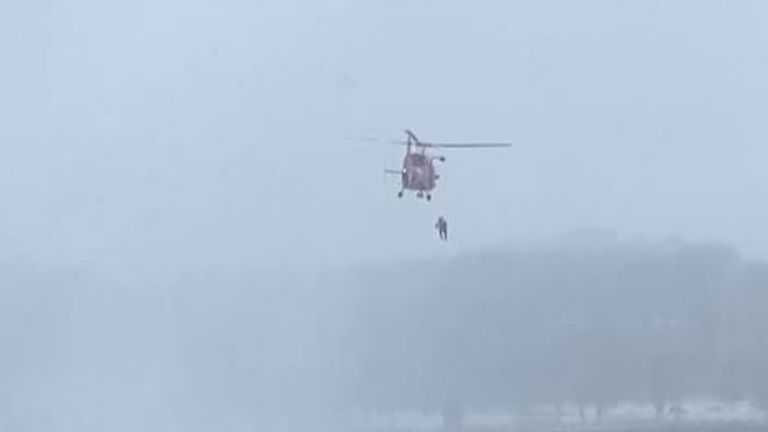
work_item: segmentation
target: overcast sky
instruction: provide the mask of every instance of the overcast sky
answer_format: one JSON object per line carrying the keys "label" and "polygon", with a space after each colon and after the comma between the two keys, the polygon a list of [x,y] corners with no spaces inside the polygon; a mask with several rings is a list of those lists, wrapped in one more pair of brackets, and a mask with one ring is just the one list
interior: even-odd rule
{"label": "overcast sky", "polygon": [[[768,259],[768,170],[764,169],[768,158],[768,4],[761,0],[562,0],[528,1],[198,0],[79,0],[75,1],[1,0],[0,9],[0,233],[4,247],[40,260],[64,263],[129,263],[148,266],[320,264],[452,252],[515,238],[534,238],[587,227],[606,227],[624,236],[728,241],[752,256]],[[513,149],[450,153],[432,203],[397,197],[397,179],[384,177],[382,169],[399,167],[402,149],[370,145],[362,137],[398,138],[403,128],[412,128],[426,140],[507,140],[517,144]],[[438,244],[431,226],[439,213],[447,217],[453,234],[450,246]]]}

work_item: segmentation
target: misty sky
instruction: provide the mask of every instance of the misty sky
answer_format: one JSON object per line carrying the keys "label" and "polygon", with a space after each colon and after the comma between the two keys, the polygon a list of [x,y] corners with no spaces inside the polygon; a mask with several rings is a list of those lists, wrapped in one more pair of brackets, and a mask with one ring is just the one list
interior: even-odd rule
{"label": "misty sky", "polygon": [[[624,236],[728,241],[753,257],[768,258],[768,170],[764,169],[768,153],[768,4],[760,0],[560,0],[528,1],[198,0],[80,0],[76,1],[0,0],[0,239],[3,248],[41,260],[65,263],[128,263],[151,266],[329,263],[433,254],[512,239],[545,236],[585,227],[609,227]],[[505,151],[450,152],[433,203],[396,198],[397,180],[383,176],[383,168],[398,168],[402,149],[370,145],[362,137],[397,138],[407,126],[429,141],[508,140],[518,145]],[[432,225],[439,213],[449,218],[453,238],[449,246],[436,243]]]}

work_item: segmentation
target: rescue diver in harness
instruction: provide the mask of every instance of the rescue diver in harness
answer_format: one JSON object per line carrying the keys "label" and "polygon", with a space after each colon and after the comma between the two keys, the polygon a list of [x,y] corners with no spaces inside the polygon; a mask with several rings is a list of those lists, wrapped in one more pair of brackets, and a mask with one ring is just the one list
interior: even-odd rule
{"label": "rescue diver in harness", "polygon": [[440,216],[437,221],[435,225],[435,227],[438,231],[440,239],[444,241],[447,241],[448,235],[448,228],[446,219],[442,216]]}

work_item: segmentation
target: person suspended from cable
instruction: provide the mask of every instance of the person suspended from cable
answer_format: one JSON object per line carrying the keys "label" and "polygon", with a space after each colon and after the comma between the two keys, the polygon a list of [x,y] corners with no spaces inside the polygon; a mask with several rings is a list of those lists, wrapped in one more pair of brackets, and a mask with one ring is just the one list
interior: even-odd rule
{"label": "person suspended from cable", "polygon": [[444,241],[447,241],[448,235],[448,227],[446,219],[442,216],[440,216],[437,221],[435,225],[435,227],[438,232],[440,239]]}

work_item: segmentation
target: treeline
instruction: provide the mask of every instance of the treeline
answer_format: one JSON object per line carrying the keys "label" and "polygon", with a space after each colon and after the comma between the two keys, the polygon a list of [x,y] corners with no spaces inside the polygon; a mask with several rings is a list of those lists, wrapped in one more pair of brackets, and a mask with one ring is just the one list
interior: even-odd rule
{"label": "treeline", "polygon": [[356,275],[358,291],[354,337],[355,377],[350,397],[358,404],[375,411],[418,410],[442,412],[446,423],[459,425],[464,410],[513,408],[546,404],[552,406],[568,403],[596,409],[598,416],[615,403],[630,402],[653,404],[661,417],[683,399],[704,396],[730,400],[746,398],[768,404],[768,265],[746,261],[729,248],[717,245],[563,242],[544,246],[470,253],[449,258],[362,269]]}
{"label": "treeline", "polygon": [[592,241],[472,252],[453,257],[364,268],[349,275],[338,272],[316,276],[297,271],[244,271],[198,270],[176,274],[146,274],[133,270],[53,269],[0,263],[0,402],[0,430],[208,430],[218,428],[260,430],[337,430],[349,408],[381,413],[417,410],[443,414],[448,427],[460,427],[464,412],[489,409],[510,411],[532,406],[574,404],[603,413],[620,401],[653,404],[666,413],[675,402],[698,396],[768,402],[768,266],[744,260],[727,247],[712,245],[650,245]]}

